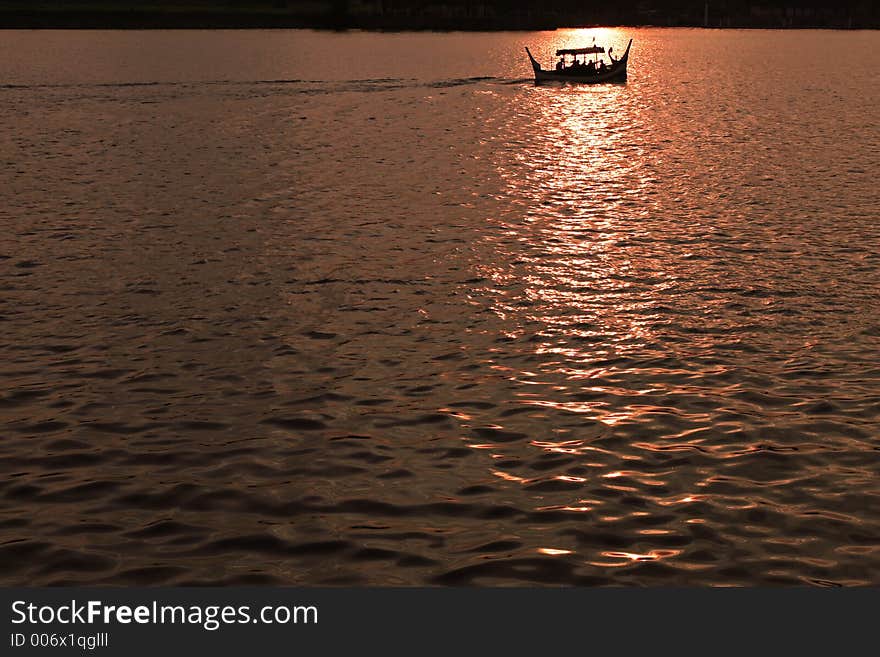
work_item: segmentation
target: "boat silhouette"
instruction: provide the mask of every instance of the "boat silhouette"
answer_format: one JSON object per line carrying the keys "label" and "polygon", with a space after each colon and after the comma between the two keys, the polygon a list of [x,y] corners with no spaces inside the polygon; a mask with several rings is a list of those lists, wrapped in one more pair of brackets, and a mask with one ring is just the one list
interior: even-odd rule
{"label": "boat silhouette", "polygon": [[[555,55],[560,58],[554,70],[544,70],[527,47],[525,49],[531,62],[534,72],[536,85],[543,82],[568,82],[590,84],[612,82],[624,82],[627,78],[627,66],[632,40],[630,39],[623,56],[616,60],[611,56],[612,48],[608,52],[612,63],[608,64],[594,56],[606,52],[603,47],[594,45],[589,47],[557,50]],[[593,55],[593,59],[589,59],[589,55]]]}

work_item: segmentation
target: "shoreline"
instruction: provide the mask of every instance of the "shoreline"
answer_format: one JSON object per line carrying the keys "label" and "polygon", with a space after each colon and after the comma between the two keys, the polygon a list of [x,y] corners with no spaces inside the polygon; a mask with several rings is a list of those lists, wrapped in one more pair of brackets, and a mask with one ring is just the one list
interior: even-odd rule
{"label": "shoreline", "polygon": [[341,15],[328,13],[310,14],[287,12],[186,11],[174,12],[159,12],[136,10],[40,10],[22,11],[0,8],[0,29],[8,30],[15,29],[75,29],[142,30],[165,29],[292,29],[388,31],[487,32],[510,31],[552,31],[558,29],[607,27],[652,28],[753,29],[774,29],[781,30],[804,29],[861,30],[880,30],[879,24],[854,22],[801,23],[781,25],[776,21],[736,20],[725,18],[718,19],[719,25],[706,25],[699,21],[673,19],[662,22],[643,21],[636,18],[613,20],[587,21],[551,16],[515,15],[504,17],[460,17],[397,15]]}

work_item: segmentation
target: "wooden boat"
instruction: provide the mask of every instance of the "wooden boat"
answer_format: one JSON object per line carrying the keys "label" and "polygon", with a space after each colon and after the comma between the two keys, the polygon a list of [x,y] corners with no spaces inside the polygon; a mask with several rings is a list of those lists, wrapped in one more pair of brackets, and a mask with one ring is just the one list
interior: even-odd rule
{"label": "wooden boat", "polygon": [[608,52],[611,62],[607,64],[595,56],[606,52],[603,47],[594,45],[586,48],[562,49],[556,51],[556,55],[559,59],[554,70],[543,70],[527,47],[526,50],[534,71],[536,84],[547,82],[567,82],[591,84],[613,82],[624,82],[627,78],[627,65],[632,39],[630,39],[625,52],[621,58],[616,60],[611,56],[612,48]]}

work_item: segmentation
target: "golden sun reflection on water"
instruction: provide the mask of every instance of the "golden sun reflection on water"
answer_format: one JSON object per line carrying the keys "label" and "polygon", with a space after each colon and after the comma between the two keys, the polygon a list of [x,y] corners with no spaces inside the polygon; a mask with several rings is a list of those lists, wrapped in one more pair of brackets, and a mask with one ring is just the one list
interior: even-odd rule
{"label": "golden sun reflection on water", "polygon": [[550,556],[559,556],[573,554],[573,551],[565,549],[544,547],[536,549],[538,553]]}
{"label": "golden sun reflection on water", "polygon": [[[509,197],[518,211],[503,222],[503,233],[490,236],[499,258],[481,267],[480,273],[499,286],[519,285],[517,304],[496,304],[495,311],[502,317],[523,320],[518,324],[540,327],[538,334],[557,339],[536,342],[535,353],[558,358],[558,367],[572,377],[589,377],[594,371],[586,366],[599,354],[610,354],[623,343],[638,349],[652,339],[651,316],[634,317],[641,305],[633,302],[631,293],[641,273],[628,254],[617,247],[627,237],[635,210],[629,200],[646,196],[653,179],[639,172],[644,155],[628,136],[637,117],[637,107],[627,103],[626,85],[599,85],[554,89],[536,88],[527,111],[535,127],[535,137],[497,166],[497,173],[507,186]],[[578,30],[566,35],[565,40],[578,41],[588,31]],[[592,347],[587,354],[577,344],[588,340]],[[603,306],[601,317],[595,313],[598,305]],[[528,377],[534,373],[521,371],[519,376]],[[519,262],[514,273],[510,264]]]}
{"label": "golden sun reflection on water", "polygon": [[[576,86],[532,89],[521,109],[534,131],[513,149],[496,152],[495,172],[506,188],[505,211],[491,219],[495,227],[485,235],[488,254],[473,265],[486,286],[482,291],[492,302],[491,310],[503,323],[499,335],[510,342],[526,342],[531,353],[522,359],[523,367],[495,362],[491,368],[516,386],[518,403],[555,418],[551,436],[532,435],[527,447],[539,454],[524,457],[521,445],[494,444],[492,476],[516,486],[530,498],[536,512],[562,514],[599,528],[653,522],[652,513],[639,510],[643,500],[631,512],[609,514],[609,499],[656,500],[659,508],[683,508],[704,498],[667,492],[673,468],[640,470],[640,457],[592,442],[625,431],[669,410],[655,400],[670,390],[666,381],[653,381],[658,368],[635,368],[626,361],[630,354],[645,352],[661,339],[664,323],[657,300],[677,279],[652,257],[645,244],[660,227],[644,222],[657,182],[650,156],[637,137],[642,111],[627,85]],[[639,551],[597,550],[585,564],[615,569],[637,563],[675,559],[682,550],[663,546],[679,540],[674,530],[650,525],[633,530]],[[626,44],[618,30],[565,30],[546,51],[590,43],[594,34],[598,43]],[[571,465],[567,472],[511,472],[507,464],[524,458],[550,464],[561,458]],[[537,549],[546,556],[566,555],[579,551],[550,547]],[[495,426],[498,431],[515,429],[516,419]],[[689,491],[701,482],[690,482]]]}
{"label": "golden sun reflection on water", "polygon": [[622,567],[630,565],[635,562],[657,561],[672,558],[678,556],[683,551],[674,549],[660,549],[649,551],[645,553],[639,553],[620,551],[604,551],[600,555],[608,558],[614,561],[602,561],[590,562],[590,565],[609,568]]}

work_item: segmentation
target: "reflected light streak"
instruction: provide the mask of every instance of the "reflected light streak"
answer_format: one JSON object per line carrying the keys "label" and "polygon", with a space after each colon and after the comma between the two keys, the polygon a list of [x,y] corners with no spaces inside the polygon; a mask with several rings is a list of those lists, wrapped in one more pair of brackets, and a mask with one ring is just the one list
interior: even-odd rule
{"label": "reflected light streak", "polygon": [[519,477],[503,471],[493,470],[492,474],[496,476],[507,481],[522,483],[527,483],[529,480],[525,478]]}
{"label": "reflected light streak", "polygon": [[[641,422],[644,416],[658,411],[653,405],[611,405],[608,400],[621,395],[652,395],[663,391],[646,381],[635,391],[602,384],[620,374],[616,367],[603,367],[600,362],[633,351],[642,351],[655,341],[662,313],[655,311],[651,295],[640,295],[670,285],[666,272],[646,271],[646,261],[639,247],[620,247],[634,237],[634,223],[647,206],[631,201],[646,198],[656,181],[643,165],[654,156],[643,151],[631,131],[638,127],[643,109],[633,102],[626,85],[599,85],[586,87],[536,88],[522,108],[530,124],[541,127],[516,148],[497,152],[494,169],[507,188],[507,209],[489,220],[495,224],[485,237],[491,255],[475,265],[482,283],[469,290],[472,298],[489,300],[492,312],[507,324],[499,334],[509,340],[526,340],[538,364],[519,369],[493,364],[492,368],[520,388],[535,389],[534,393],[513,392],[523,404],[556,411],[578,414],[609,427]],[[622,51],[626,44],[624,31],[604,28],[557,31],[545,47],[569,47],[593,40]],[[532,441],[531,447],[558,454],[577,455],[587,450],[583,440]],[[529,483],[537,481],[494,470],[493,475],[512,482]],[[640,484],[662,486],[663,481],[621,472]],[[586,478],[558,475],[555,480],[576,483],[587,482]],[[592,506],[570,505],[566,510],[592,511]],[[596,396],[587,400],[572,400],[572,394]],[[614,488],[628,493],[637,489],[622,484]],[[636,236],[650,240],[650,226]],[[586,387],[578,384],[591,379],[598,379]],[[588,466],[606,467],[601,461]]]}
{"label": "reflected light streak", "polygon": [[620,551],[611,551],[601,552],[601,556],[617,560],[610,562],[588,562],[592,565],[603,567],[620,567],[628,565],[634,562],[657,561],[675,557],[682,553],[682,550],[672,549],[656,549],[645,553],[641,553]]}

